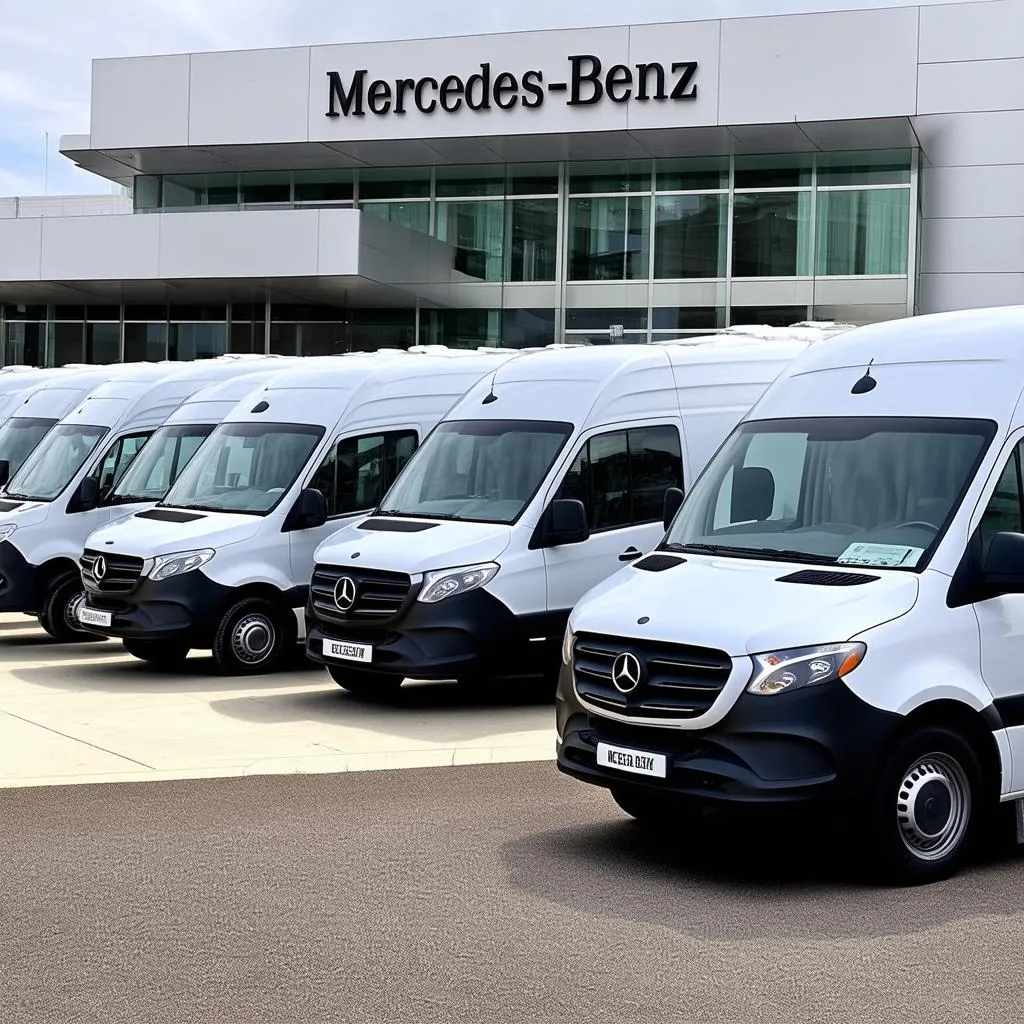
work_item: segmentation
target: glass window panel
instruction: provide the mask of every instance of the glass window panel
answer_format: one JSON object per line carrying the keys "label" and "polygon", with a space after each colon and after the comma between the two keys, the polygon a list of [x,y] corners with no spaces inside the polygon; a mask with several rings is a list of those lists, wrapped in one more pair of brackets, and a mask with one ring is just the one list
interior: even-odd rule
{"label": "glass window panel", "polygon": [[656,197],[654,271],[654,278],[719,278],[726,277],[728,196],[724,195],[677,195]]}
{"label": "glass window panel", "polygon": [[993,538],[999,532],[1024,533],[1024,513],[1021,508],[1024,503],[1024,482],[1021,475],[1021,448],[1019,444],[1013,451],[990,499],[979,525],[979,532],[982,543],[982,553],[983,559],[987,554]]}
{"label": "glass window panel", "polygon": [[80,321],[85,319],[85,305],[59,305],[54,307],[53,312],[53,319],[57,320],[76,321]]}
{"label": "glass window panel", "polygon": [[557,253],[558,199],[517,199],[506,202],[509,264],[506,279],[510,281],[554,281],[556,277]]}
{"label": "glass window panel", "polygon": [[119,323],[91,323],[86,326],[86,361],[93,364],[101,365],[119,362],[121,355],[120,335],[121,327]]}
{"label": "glass window panel", "polygon": [[163,321],[156,323],[125,323],[124,328],[124,362],[160,361],[167,358],[168,326]]}
{"label": "glass window panel", "polygon": [[765,325],[776,327],[787,327],[806,320],[808,315],[807,306],[733,306],[731,310],[731,324],[735,326]]}
{"label": "glass window panel", "polygon": [[649,199],[645,197],[610,197],[606,198],[580,198],[571,200],[569,208],[569,277],[573,280],[618,280],[647,278],[649,271]]}
{"label": "glass window panel", "polygon": [[360,204],[360,209],[367,214],[424,234],[429,233],[430,211],[430,204],[426,202],[371,202]]}
{"label": "glass window panel", "polygon": [[121,310],[119,305],[88,305],[86,318],[91,321],[119,321],[121,317]]}
{"label": "glass window panel", "polygon": [[568,332],[565,339],[567,343],[575,345],[599,345],[620,344],[647,344],[649,339],[647,332],[634,332],[626,331],[621,338],[612,339],[609,331],[603,332]]}
{"label": "glass window panel", "polygon": [[333,355],[349,351],[348,334],[348,325],[341,322],[299,322],[295,323],[271,323],[270,350],[271,354],[302,356],[320,356]]}
{"label": "glass window panel", "polygon": [[822,275],[903,275],[907,273],[909,238],[909,189],[876,189],[865,191],[820,192],[817,199],[817,274]]}
{"label": "glass window panel", "polygon": [[729,182],[729,159],[725,157],[705,158],[659,159],[656,163],[656,190],[661,191],[687,191],[727,189]]}
{"label": "glass window panel", "polygon": [[393,348],[407,348],[415,343],[415,309],[365,309],[353,311],[350,325],[351,351],[372,351],[382,347]]}
{"label": "glass window panel", "polygon": [[681,448],[678,430],[669,424],[629,430],[630,485],[632,504],[632,523],[658,522],[662,519],[666,491],[670,488],[683,486]]}
{"label": "glass window panel", "polygon": [[322,492],[326,500],[329,517],[344,515],[375,508],[415,450],[417,442],[416,434],[410,430],[381,435],[342,439],[330,451],[312,478],[310,486]]}
{"label": "glass window panel", "polygon": [[271,171],[269,172],[248,172],[240,175],[241,199],[242,204],[291,203],[291,173],[287,171]]}
{"label": "glass window panel", "polygon": [[4,304],[2,308],[3,315],[6,320],[22,320],[26,321],[47,319],[47,305]]}
{"label": "glass window panel", "polygon": [[713,330],[726,327],[725,307],[660,307],[652,310],[652,329],[657,330],[685,331],[692,330]]}
{"label": "glass window panel", "polygon": [[242,322],[235,321],[230,324],[228,342],[228,351],[234,353],[262,353],[264,349],[264,325],[260,323]]}
{"label": "glass window panel", "polygon": [[168,306],[162,305],[125,305],[124,310],[124,320],[129,321],[156,321],[167,320]]}
{"label": "glass window panel", "polygon": [[432,309],[420,311],[420,344],[443,344],[453,347],[470,348],[502,345],[502,311],[498,309]]}
{"label": "glass window panel", "polygon": [[430,197],[430,168],[381,168],[379,169],[360,169],[358,183],[359,195],[360,199],[386,199]]}
{"label": "glass window panel", "polygon": [[733,235],[733,276],[740,277],[808,276],[810,272],[811,231],[810,218],[811,194],[807,192],[795,193],[769,193],[735,196]]}
{"label": "glass window panel", "polygon": [[651,161],[647,160],[583,162],[571,164],[569,171],[569,193],[636,192],[649,192],[651,188]]}
{"label": "glass window panel", "polygon": [[253,321],[263,323],[265,316],[265,306],[263,302],[256,303],[232,303],[230,312],[232,321]]}
{"label": "glass window panel", "polygon": [[898,184],[910,184],[911,155],[909,150],[894,151],[878,151],[859,153],[841,153],[819,154],[818,159],[818,186],[826,186]]}
{"label": "glass window panel", "polygon": [[271,307],[271,322],[326,322],[331,323],[346,320],[346,309],[330,305],[273,303]]}
{"label": "glass window panel", "polygon": [[447,197],[504,196],[506,172],[504,165],[480,165],[478,166],[460,167],[438,166],[435,171],[435,193],[438,198]]}
{"label": "glass window panel", "polygon": [[137,175],[133,182],[133,198],[135,210],[148,210],[157,209],[161,206],[162,180],[161,175]]}
{"label": "glass window panel", "polygon": [[737,156],[735,164],[735,189],[758,188],[782,188],[811,186],[812,156],[805,154],[781,154],[779,155],[747,156]]}
{"label": "glass window panel", "polygon": [[45,364],[45,324],[40,322],[7,322],[5,328],[4,365],[18,365],[41,366]]}
{"label": "glass window panel", "polygon": [[508,173],[507,188],[509,195],[558,194],[558,165],[553,163],[510,164],[507,168]]}
{"label": "glass window panel", "polygon": [[175,360],[188,360],[214,357],[225,353],[227,329],[225,323],[202,322],[204,323],[174,323],[170,325],[169,332],[168,358]]}
{"label": "glass window panel", "polygon": [[455,249],[454,267],[456,271],[481,280],[498,281],[502,280],[504,247],[504,202],[499,200],[478,202],[436,202],[435,236]]}
{"label": "glass window panel", "polygon": [[329,170],[304,170],[295,172],[294,191],[295,202],[330,202],[352,200],[354,192],[354,172],[347,169],[331,169]]}
{"label": "glass window panel", "polygon": [[555,342],[555,309],[504,309],[502,313],[502,327],[501,344],[506,347],[517,348],[546,346]]}
{"label": "glass window panel", "polygon": [[205,304],[203,305],[174,305],[169,308],[169,318],[173,321],[223,321],[226,317],[226,304]]}
{"label": "glass window panel", "polygon": [[625,330],[645,330],[647,326],[647,307],[637,307],[633,308],[586,308],[566,310],[566,330],[601,331],[607,330],[611,324],[621,324]]}
{"label": "glass window panel", "polygon": [[589,473],[590,477],[588,519],[591,527],[594,531],[627,525],[632,521],[629,481],[629,457],[627,433],[622,431],[591,438],[588,444]]}
{"label": "glass window panel", "polygon": [[84,362],[84,323],[54,323],[49,326],[52,332],[54,359],[54,365],[59,366],[69,363]]}
{"label": "glass window panel", "polygon": [[106,452],[101,463],[89,474],[98,480],[101,499],[105,498],[121,479],[150,436],[147,432],[146,434],[125,435],[115,441]]}
{"label": "glass window panel", "polygon": [[207,174],[206,179],[206,197],[209,205],[226,206],[233,206],[239,203],[238,182],[238,176],[233,173]]}
{"label": "glass window panel", "polygon": [[204,205],[205,201],[205,180],[203,174],[193,174],[189,175],[165,175],[163,181],[163,208],[186,208]]}

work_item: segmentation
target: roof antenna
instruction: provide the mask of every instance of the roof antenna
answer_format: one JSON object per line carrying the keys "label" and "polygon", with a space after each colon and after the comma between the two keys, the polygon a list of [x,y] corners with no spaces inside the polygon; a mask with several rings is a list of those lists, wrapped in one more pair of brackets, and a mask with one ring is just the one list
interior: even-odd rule
{"label": "roof antenna", "polygon": [[864,394],[873,390],[877,386],[877,381],[871,375],[871,367],[874,361],[872,357],[863,376],[855,383],[851,389],[851,394]]}
{"label": "roof antenna", "polygon": [[495,380],[498,368],[497,368],[492,372],[488,395],[482,400],[482,404],[485,405],[490,404],[496,401],[498,397],[494,392]]}

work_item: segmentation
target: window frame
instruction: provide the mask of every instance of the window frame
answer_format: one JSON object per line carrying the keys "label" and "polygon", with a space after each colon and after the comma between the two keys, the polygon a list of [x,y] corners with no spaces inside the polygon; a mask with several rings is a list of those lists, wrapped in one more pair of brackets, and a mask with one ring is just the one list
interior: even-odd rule
{"label": "window frame", "polygon": [[[154,428],[149,430],[139,430],[118,435],[112,440],[105,451],[93,464],[91,468],[84,476],[96,478],[99,493],[99,504],[104,505],[109,494],[115,489],[121,478],[132,464],[139,453],[145,446],[154,432]],[[114,477],[109,488],[103,489],[102,472],[103,466],[114,447],[120,445],[122,453],[125,443],[137,438],[143,438],[142,443],[132,456],[130,461],[124,466],[121,476],[117,475],[117,461],[114,466]]]}

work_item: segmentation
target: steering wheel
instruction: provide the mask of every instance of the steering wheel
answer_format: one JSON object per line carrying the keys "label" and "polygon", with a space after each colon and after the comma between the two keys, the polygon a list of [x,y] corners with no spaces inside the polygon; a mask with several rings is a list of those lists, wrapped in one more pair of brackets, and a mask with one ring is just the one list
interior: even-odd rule
{"label": "steering wheel", "polygon": [[937,533],[940,527],[925,521],[909,521],[896,526],[892,529],[898,529],[914,527],[923,527]]}

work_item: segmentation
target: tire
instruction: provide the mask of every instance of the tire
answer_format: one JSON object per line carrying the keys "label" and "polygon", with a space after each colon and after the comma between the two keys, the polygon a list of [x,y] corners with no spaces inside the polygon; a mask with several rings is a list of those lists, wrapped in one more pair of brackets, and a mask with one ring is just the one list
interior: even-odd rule
{"label": "tire", "polygon": [[271,672],[280,667],[285,654],[294,642],[294,628],[287,617],[275,605],[261,598],[245,598],[232,605],[218,623],[211,648],[214,660],[220,672],[225,675],[253,675]]}
{"label": "tire", "polygon": [[47,592],[40,609],[38,618],[41,626],[54,640],[64,643],[77,642],[96,642],[106,639],[79,626],[75,616],[78,606],[86,599],[80,576],[77,572],[67,572],[56,577],[47,588]]}
{"label": "tire", "polygon": [[403,682],[402,678],[372,673],[331,664],[327,668],[332,680],[340,687],[357,696],[368,698],[389,698],[397,694]]}
{"label": "tire", "polygon": [[153,640],[123,639],[123,646],[130,655],[142,661],[163,667],[176,667],[181,665],[187,657],[190,649],[184,642],[172,640]]}
{"label": "tire", "polygon": [[869,800],[867,825],[879,860],[874,875],[880,882],[896,885],[916,885],[932,883],[950,877],[961,867],[982,830],[987,814],[982,772],[977,756],[962,735],[946,726],[929,726],[916,730],[899,741],[886,759]]}

